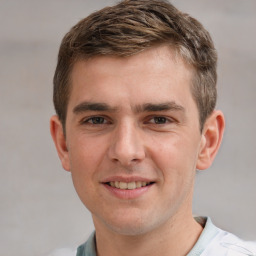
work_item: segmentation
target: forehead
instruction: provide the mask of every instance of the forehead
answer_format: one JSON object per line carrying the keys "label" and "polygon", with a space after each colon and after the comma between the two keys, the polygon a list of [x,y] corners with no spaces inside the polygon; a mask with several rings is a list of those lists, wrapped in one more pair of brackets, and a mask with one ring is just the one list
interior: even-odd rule
{"label": "forehead", "polygon": [[158,100],[165,101],[173,100],[176,94],[192,93],[190,91],[193,69],[188,65],[177,55],[175,51],[166,46],[161,46],[146,50],[141,53],[128,57],[102,56],[97,56],[88,60],[84,60],[76,62],[72,71],[71,78],[72,87],[70,101],[94,100],[95,101],[102,100],[102,96],[107,100],[121,99],[126,100],[129,94],[129,100],[133,100],[134,104],[140,104],[142,100],[149,101],[153,101],[159,104]]}

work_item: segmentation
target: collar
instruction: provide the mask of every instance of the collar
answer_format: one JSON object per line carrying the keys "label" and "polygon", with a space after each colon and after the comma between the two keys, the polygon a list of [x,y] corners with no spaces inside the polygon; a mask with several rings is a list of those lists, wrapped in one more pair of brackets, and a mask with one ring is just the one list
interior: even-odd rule
{"label": "collar", "polygon": [[[213,224],[210,218],[208,217],[195,217],[195,220],[204,227],[204,228],[198,240],[192,249],[187,256],[199,256],[206,248],[209,244],[212,239],[219,233],[219,229],[215,226]],[[96,245],[95,232],[93,232],[90,236],[86,243],[85,243],[78,247],[76,256],[97,256],[96,251]]]}

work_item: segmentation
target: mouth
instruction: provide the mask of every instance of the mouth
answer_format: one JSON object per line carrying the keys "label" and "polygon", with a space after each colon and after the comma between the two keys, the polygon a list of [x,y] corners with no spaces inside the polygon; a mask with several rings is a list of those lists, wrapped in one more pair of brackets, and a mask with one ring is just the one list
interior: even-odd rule
{"label": "mouth", "polygon": [[106,182],[105,184],[111,187],[123,190],[132,190],[148,186],[153,184],[155,182],[138,181],[127,182],[117,181]]}

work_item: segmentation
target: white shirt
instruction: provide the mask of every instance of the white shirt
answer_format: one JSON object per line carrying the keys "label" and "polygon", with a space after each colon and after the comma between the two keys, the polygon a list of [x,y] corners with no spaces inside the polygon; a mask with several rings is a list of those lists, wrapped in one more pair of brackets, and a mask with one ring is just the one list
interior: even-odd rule
{"label": "white shirt", "polygon": [[[222,230],[218,228],[212,223],[210,218],[198,217],[194,218],[201,224],[204,225],[204,229],[199,238],[197,242],[187,256],[256,256],[256,242],[246,242],[242,240],[230,233]],[[79,246],[77,250],[65,249],[60,249],[47,256],[96,256],[95,241],[95,232],[89,238],[86,243]]]}

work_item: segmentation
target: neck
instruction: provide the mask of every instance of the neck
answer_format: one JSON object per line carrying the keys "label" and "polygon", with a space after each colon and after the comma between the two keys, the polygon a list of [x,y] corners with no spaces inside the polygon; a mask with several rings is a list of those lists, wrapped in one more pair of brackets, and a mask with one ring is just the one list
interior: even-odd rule
{"label": "neck", "polygon": [[202,227],[194,219],[191,212],[191,214],[185,214],[173,216],[168,222],[161,226],[156,231],[155,229],[148,233],[133,236],[121,235],[115,232],[104,229],[97,230],[97,225],[95,225],[96,229],[97,252],[97,256],[126,256],[131,255],[142,256],[146,255],[149,256],[153,255],[172,256],[184,256],[188,254],[198,239],[202,231]]}

